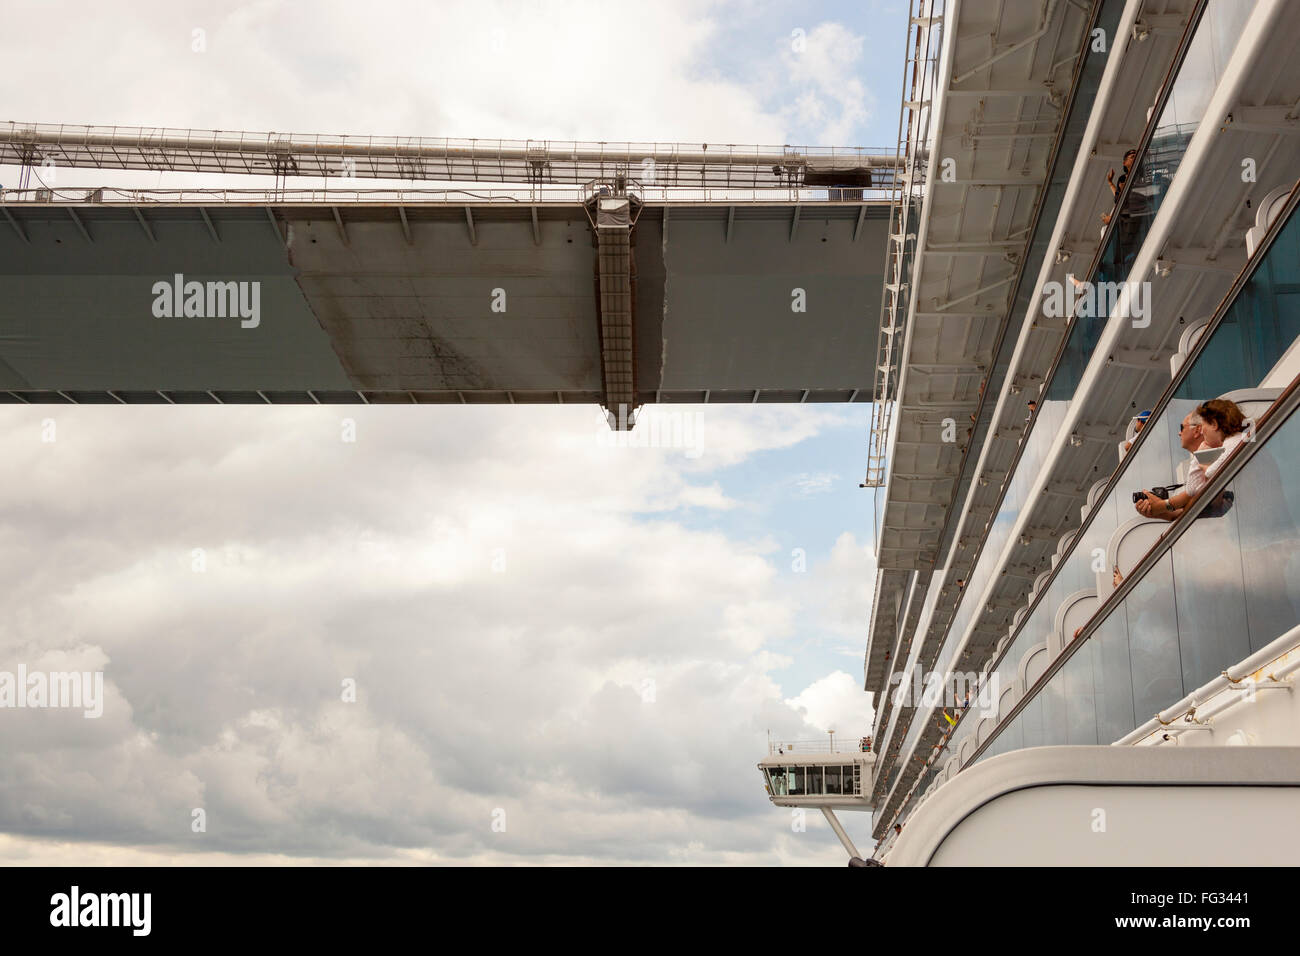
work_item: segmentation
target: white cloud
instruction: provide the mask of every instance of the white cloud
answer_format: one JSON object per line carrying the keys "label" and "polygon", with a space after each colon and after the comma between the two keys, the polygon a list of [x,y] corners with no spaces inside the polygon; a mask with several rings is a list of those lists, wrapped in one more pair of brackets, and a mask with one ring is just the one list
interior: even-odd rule
{"label": "white cloud", "polygon": [[[0,669],[66,650],[102,664],[108,703],[100,721],[48,710],[0,720],[0,795],[0,857],[17,860],[77,858],[71,846],[118,844],[123,862],[170,854],[191,862],[249,853],[257,860],[374,859],[395,862],[837,862],[836,844],[813,831],[791,844],[786,821],[765,802],[754,767],[766,730],[799,736],[814,732],[785,703],[771,672],[790,661],[770,648],[792,631],[802,602],[772,562],[771,541],[740,542],[677,522],[683,510],[723,506],[707,453],[695,461],[668,450],[602,448],[588,439],[589,410],[575,407],[371,407],[346,410],[357,422],[356,444],[339,441],[339,409],[324,407],[8,407],[1,410],[0,571],[11,589],[0,633]],[[727,450],[716,466],[816,432],[801,408],[710,409]],[[41,418],[57,418],[58,442],[40,442]],[[829,566],[851,565],[855,543],[837,546]],[[193,808],[207,811],[207,833],[190,832]],[[344,678],[357,681],[357,704],[339,699]],[[496,807],[508,812],[505,835],[489,828]]]}
{"label": "white cloud", "polygon": [[838,737],[847,741],[869,734],[873,714],[868,706],[859,681],[843,671],[837,671],[813,683],[798,695],[786,701],[787,705],[803,716],[807,722],[823,732],[835,731]]}
{"label": "white cloud", "polygon": [[[11,69],[44,78],[24,87],[24,120],[280,131],[479,137],[754,143],[783,143],[782,121],[741,84],[698,70],[717,41],[725,7],[679,1],[656,4],[585,2],[522,4],[468,0],[431,4],[410,0],[386,3],[382,17],[364,3],[301,4],[263,0],[231,9],[171,0],[142,0],[133,6],[130,30],[120,29],[111,10],[95,11],[73,2],[21,5],[7,12],[10,35],[40,37],[40,43],[12,44],[6,55]],[[66,64],[93,63],[95,83],[82,70],[46,70],[53,57]],[[195,29],[205,30],[205,52],[193,52]]]}
{"label": "white cloud", "polygon": [[[41,78],[24,86],[22,113],[14,121],[356,135],[774,145],[811,138],[822,145],[848,145],[875,110],[875,98],[861,80],[863,39],[836,22],[809,29],[805,53],[792,54],[788,44],[760,55],[764,64],[747,79],[725,77],[709,65],[744,11],[734,3],[673,0],[612,6],[605,0],[526,4],[464,0],[431,4],[416,0],[394,0],[379,17],[365,3],[318,3],[309,10],[288,0],[260,0],[229,9],[183,0],[137,0],[125,31],[112,8],[55,0],[6,10],[9,35],[39,37],[39,42],[9,45],[5,62],[13,74]],[[59,169],[57,186],[110,185],[129,187],[216,185],[250,188],[270,186],[269,178]],[[608,42],[599,25],[610,21],[612,8],[622,42]],[[5,186],[12,186],[17,170],[0,166]],[[195,52],[194,31],[203,30],[204,52]],[[291,186],[329,185],[298,177]],[[50,61],[72,66],[51,72]]]}
{"label": "white cloud", "polygon": [[800,495],[809,496],[820,494],[830,491],[834,482],[839,479],[840,475],[832,473],[823,472],[815,474],[800,474],[795,477],[794,484]]}
{"label": "white cloud", "polygon": [[[0,408],[0,571],[7,588],[0,661],[99,660],[108,698],[101,720],[50,711],[0,719],[0,861],[49,863],[544,862],[840,863],[840,851],[814,818],[798,836],[764,798],[753,766],[766,732],[809,733],[771,675],[792,660],[772,647],[812,614],[831,635],[859,593],[860,556],[837,545],[810,606],[775,569],[772,541],[739,541],[686,526],[683,517],[735,509],[715,472],[762,451],[787,449],[844,420],[842,409],[703,407],[698,459],[677,448],[604,448],[588,408],[348,408],[359,424],[356,444],[339,442],[339,408]],[[230,8],[169,0],[140,0],[123,30],[118,11],[65,1],[6,9],[7,34],[41,38],[6,50],[9,73],[41,79],[23,86],[22,121],[302,132],[781,144],[807,122],[766,90],[703,71],[732,8],[685,1],[620,6],[613,15],[626,42],[598,42],[609,4],[392,3],[380,17],[367,5],[257,1]],[[843,141],[868,99],[852,77],[858,41],[833,24],[811,30],[808,55],[786,74],[823,141]],[[183,175],[61,170],[59,184],[176,184]],[[60,440],[42,445],[38,423],[53,412]],[[338,699],[342,678],[358,680],[357,704]],[[194,807],[208,811],[207,833],[189,830]],[[489,829],[495,807],[509,811],[506,834]],[[192,51],[195,29],[204,30],[205,52]]]}
{"label": "white cloud", "polygon": [[854,534],[846,531],[837,538],[827,562],[818,569],[817,582],[823,587],[821,605],[826,624],[837,634],[862,641],[855,649],[860,656],[865,644],[866,616],[870,613],[876,568],[872,542],[868,541],[859,542]]}
{"label": "white cloud", "polygon": [[864,40],[839,23],[821,23],[808,32],[803,51],[785,50],[783,58],[790,83],[798,92],[797,99],[785,112],[786,121],[794,127],[816,131],[818,142],[830,145],[849,145],[852,141],[852,131],[868,121],[876,106],[876,99],[861,80]]}

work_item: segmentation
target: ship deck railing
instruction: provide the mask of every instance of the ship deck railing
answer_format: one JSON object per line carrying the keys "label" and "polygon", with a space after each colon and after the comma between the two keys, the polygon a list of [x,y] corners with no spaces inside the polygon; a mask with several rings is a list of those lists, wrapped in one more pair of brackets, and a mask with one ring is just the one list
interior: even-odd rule
{"label": "ship deck railing", "polygon": [[793,755],[818,754],[840,754],[871,753],[870,749],[864,751],[859,738],[847,737],[833,740],[821,739],[769,740],[769,756],[776,756],[783,753]]}

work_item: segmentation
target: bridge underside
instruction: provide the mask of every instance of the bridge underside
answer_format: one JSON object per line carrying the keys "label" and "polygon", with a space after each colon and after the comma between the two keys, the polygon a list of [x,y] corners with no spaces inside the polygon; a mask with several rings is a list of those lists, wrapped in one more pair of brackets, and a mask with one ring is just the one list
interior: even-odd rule
{"label": "bridge underside", "polygon": [[[845,203],[677,204],[643,207],[627,238],[631,256],[602,254],[586,207],[567,203],[464,205],[189,205],[10,204],[0,233],[0,400],[36,402],[273,402],[602,403],[705,402],[871,402],[888,210],[882,204]],[[224,306],[224,285],[213,304],[209,284],[246,282],[243,314]],[[193,281],[205,289],[188,314]]]}

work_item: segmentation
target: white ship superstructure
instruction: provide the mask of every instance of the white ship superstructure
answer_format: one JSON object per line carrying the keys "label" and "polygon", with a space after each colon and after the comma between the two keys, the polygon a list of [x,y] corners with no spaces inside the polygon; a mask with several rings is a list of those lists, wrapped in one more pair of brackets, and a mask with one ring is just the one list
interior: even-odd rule
{"label": "white ship superstructure", "polygon": [[[1300,5],[1279,0],[1062,0],[1014,5],[981,0],[915,0],[909,29],[900,152],[903,163],[891,226],[868,488],[875,487],[878,569],[864,668],[864,689],[875,696],[870,792],[876,860],[892,865],[1024,863],[1149,864],[1294,862],[1300,842],[1300,723],[1293,681],[1300,654],[1300,414],[1300,190]],[[1159,501],[1140,513],[1134,493],[1186,485],[1192,468],[1209,481],[1173,521]],[[1247,427],[1226,441],[1214,431],[1215,399],[1239,408]],[[1229,812],[1241,825],[1230,842],[1195,839],[1207,820]]]}

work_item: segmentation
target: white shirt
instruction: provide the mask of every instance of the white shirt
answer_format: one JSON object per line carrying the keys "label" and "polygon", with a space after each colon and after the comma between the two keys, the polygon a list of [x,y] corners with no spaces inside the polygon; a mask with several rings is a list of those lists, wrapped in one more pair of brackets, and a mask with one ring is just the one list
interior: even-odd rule
{"label": "white shirt", "polygon": [[1209,478],[1206,471],[1206,467],[1193,454],[1189,456],[1190,460],[1188,467],[1186,480],[1181,490],[1194,497],[1202,491],[1208,482]]}
{"label": "white shirt", "polygon": [[1248,420],[1246,429],[1225,439],[1221,453],[1210,465],[1205,467],[1206,482],[1213,477],[1236,447],[1242,442],[1253,426]]}

